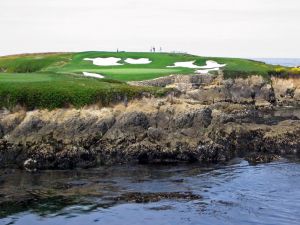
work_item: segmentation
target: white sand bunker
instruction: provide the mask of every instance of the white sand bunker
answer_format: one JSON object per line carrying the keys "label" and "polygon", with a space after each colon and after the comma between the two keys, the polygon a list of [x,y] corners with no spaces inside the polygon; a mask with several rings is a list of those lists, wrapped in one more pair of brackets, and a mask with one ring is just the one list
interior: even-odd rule
{"label": "white sand bunker", "polygon": [[125,61],[126,63],[131,64],[148,64],[152,62],[152,61],[147,58],[141,58],[137,59],[127,58]]}
{"label": "white sand bunker", "polygon": [[175,67],[181,67],[197,69],[211,69],[220,68],[226,66],[226,64],[220,64],[214,61],[208,60],[207,62],[206,60],[206,65],[204,66],[199,66],[194,64],[195,62],[196,61],[179,62],[174,63],[174,65],[172,66],[166,66],[170,68]]}
{"label": "white sand bunker", "polygon": [[210,72],[211,71],[219,71],[220,69],[221,68],[226,66],[226,64],[220,64],[214,61],[210,60],[206,61],[206,66],[201,66],[195,65],[195,61],[179,62],[174,63],[174,65],[172,66],[166,66],[170,68],[175,67],[182,67],[186,68],[199,69],[195,71],[195,73],[202,74],[206,74]]}
{"label": "white sand bunker", "polygon": [[118,63],[121,59],[122,58],[109,57],[107,58],[85,58],[84,60],[88,61],[92,61],[94,65],[101,66],[119,66],[124,64]]}
{"label": "white sand bunker", "polygon": [[206,69],[212,69],[224,67],[227,65],[225,64],[220,64],[214,61],[210,60],[206,61],[206,66],[201,66],[197,68]]}
{"label": "white sand bunker", "polygon": [[83,76],[89,77],[100,78],[104,78],[104,76],[99,74],[87,72],[83,72]]}
{"label": "white sand bunker", "polygon": [[195,73],[202,74],[207,74],[211,71],[219,71],[220,69],[221,68],[226,66],[226,64],[218,64],[218,63],[214,61],[209,60],[207,61],[206,62],[206,66],[201,66],[197,68],[200,68],[200,70],[196,70]]}
{"label": "white sand bunker", "polygon": [[213,68],[211,69],[206,69],[196,70],[195,73],[200,74],[207,74],[211,71],[219,71],[219,68]]}
{"label": "white sand bunker", "polygon": [[175,65],[171,66],[167,66],[168,68],[179,67],[192,68],[196,69],[197,68],[201,68],[193,63],[195,63],[195,61],[188,61],[186,62],[177,62],[173,64]]}

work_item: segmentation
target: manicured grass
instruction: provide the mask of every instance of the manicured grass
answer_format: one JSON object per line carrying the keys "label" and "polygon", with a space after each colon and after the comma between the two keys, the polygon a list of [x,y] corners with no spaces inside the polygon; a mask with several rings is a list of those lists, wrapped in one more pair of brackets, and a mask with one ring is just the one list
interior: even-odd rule
{"label": "manicured grass", "polygon": [[[86,52],[74,54],[71,62],[58,69],[53,68],[47,68],[46,71],[58,72],[63,73],[82,73],[83,71],[88,72],[98,73],[104,75],[108,78],[120,80],[125,81],[142,80],[151,79],[172,74],[189,74],[193,73],[193,70],[188,68],[166,68],[171,65],[178,61],[189,61],[194,60],[194,57],[190,55],[180,54],[156,53],[135,53],[131,52],[127,53],[123,52],[118,53],[98,52]],[[120,63],[125,64],[121,66],[99,66],[95,65],[90,61],[85,61],[84,58],[96,58],[99,57],[114,57],[121,58]],[[123,61],[128,58],[149,58],[152,62],[149,64],[138,65],[128,64]]]}
{"label": "manicured grass", "polygon": [[226,64],[226,66],[223,70],[225,78],[227,78],[232,77],[230,78],[245,77],[251,75],[260,75],[266,78],[267,78],[268,74],[268,72],[274,70],[275,66],[252,60],[243,59],[235,58],[223,58],[213,57],[208,59],[215,61],[216,61],[221,64]]}
{"label": "manicured grass", "polygon": [[[5,72],[46,72],[64,74],[82,74],[82,72],[90,72],[102,74],[108,78],[125,81],[142,80],[151,79],[172,74],[193,74],[195,70],[187,68],[167,68],[176,62],[195,61],[195,64],[202,66],[206,65],[206,60],[213,60],[221,64],[226,64],[227,66],[223,69],[225,77],[246,76],[255,74],[265,76],[267,76],[268,72],[274,70],[275,66],[269,65],[264,63],[251,60],[234,58],[206,57],[203,57],[185,54],[159,53],[127,52],[83,52],[79,53],[73,53],[39,54],[23,56],[0,57],[0,71]],[[86,58],[96,58],[99,57],[116,57],[121,59],[120,63],[125,64],[120,66],[98,66],[89,61],[83,60]],[[127,58],[148,58],[153,62],[149,64],[136,65],[128,64],[123,61]]]}
{"label": "manicured grass", "polygon": [[[167,68],[167,66],[174,65],[175,62],[194,61],[196,65],[202,66],[206,65],[206,60],[213,60],[221,64],[225,64],[227,65],[224,69],[225,77],[230,77],[234,74],[235,76],[234,70],[238,73],[243,72],[240,76],[247,76],[250,74],[256,74],[266,76],[269,70],[273,70],[274,66],[259,62],[245,59],[229,58],[203,57],[185,54],[160,53],[122,52],[117,53],[115,52],[85,52],[74,54],[71,62],[66,64],[62,67],[56,70],[52,67],[45,70],[56,72],[71,73],[92,72],[101,74],[113,79],[124,80],[122,81],[142,80],[151,79],[172,74],[194,74],[194,70],[187,68]],[[121,63],[125,64],[121,66],[99,66],[93,65],[91,61],[85,61],[84,58],[96,58],[99,57],[114,57],[121,58],[120,64]],[[123,61],[127,58],[148,58],[153,62],[149,64],[137,65],[127,64]]]}
{"label": "manicured grass", "polygon": [[[30,108],[48,108],[50,109],[72,105],[76,107],[81,107],[85,105],[97,103],[105,105],[114,102],[132,98],[139,96],[144,92],[148,92],[157,95],[166,93],[168,90],[149,87],[135,87],[127,85],[124,81],[134,81],[151,79],[172,74],[194,74],[194,69],[184,68],[167,68],[176,62],[195,61],[195,64],[202,66],[206,65],[206,60],[213,60],[221,64],[227,64],[223,69],[224,77],[245,77],[251,75],[260,75],[268,78],[272,73],[279,74],[275,66],[270,65],[260,62],[244,59],[212,57],[203,57],[185,54],[157,53],[129,52],[82,52],[80,53],[57,53],[35,54],[0,57],[0,107],[6,107],[10,108],[16,105],[21,105]],[[86,58],[96,58],[98,57],[114,57],[121,58],[120,63],[125,64],[120,66],[101,66],[93,65],[91,61],[83,60]],[[152,62],[149,64],[135,65],[124,63],[126,58],[149,58]],[[98,73],[105,76],[106,79],[87,78],[82,76],[82,72]],[[281,68],[279,76],[282,73],[289,74],[290,69],[286,68]]]}
{"label": "manicured grass", "polygon": [[[88,72],[98,73],[104,75],[108,78],[113,79],[125,81],[136,81],[141,80],[141,76],[144,80],[151,79],[155,78],[172,74],[183,74],[183,71],[179,69],[166,69],[146,68],[122,68],[118,69],[88,69]],[[80,73],[87,70],[81,69],[77,70],[71,71],[76,73]]]}

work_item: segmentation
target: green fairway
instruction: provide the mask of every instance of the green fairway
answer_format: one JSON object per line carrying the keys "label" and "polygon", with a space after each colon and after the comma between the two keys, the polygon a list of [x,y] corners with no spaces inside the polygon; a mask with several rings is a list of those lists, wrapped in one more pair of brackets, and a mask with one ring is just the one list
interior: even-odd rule
{"label": "green fairway", "polygon": [[[267,75],[268,70],[272,70],[273,66],[261,62],[257,62],[245,59],[221,58],[207,57],[203,57],[185,54],[159,53],[122,52],[118,53],[114,52],[85,52],[74,54],[72,59],[69,63],[64,64],[60,67],[51,67],[45,68],[45,71],[68,73],[74,73],[89,72],[98,73],[106,76],[109,78],[126,81],[151,79],[172,74],[194,74],[194,69],[178,67],[176,68],[167,68],[177,62],[195,61],[195,64],[199,66],[205,66],[207,60],[213,60],[221,64],[225,64],[227,65],[224,69],[225,76],[230,76],[235,73],[231,71],[241,72],[240,71],[258,74],[263,76]],[[84,58],[96,58],[98,57],[102,58],[109,57],[114,57],[122,59],[118,62],[125,64],[121,66],[99,66],[95,65],[90,61],[85,61]],[[132,58],[136,59],[141,58],[147,58],[152,61],[150,64],[134,65],[123,62],[127,58]]]}
{"label": "green fairway", "polygon": [[[55,67],[50,67],[43,69],[47,71],[63,73],[75,73],[90,72],[102,74],[108,78],[120,80],[125,81],[133,81],[140,80],[151,79],[172,74],[186,74],[193,73],[193,70],[188,68],[166,68],[172,65],[178,61],[190,61],[195,59],[190,55],[175,54],[155,53],[122,53],[94,52],[86,52],[74,54],[72,61],[70,63],[66,64],[59,68]],[[120,63],[125,64],[121,66],[99,66],[95,65],[90,61],[85,61],[84,58],[96,58],[99,57],[112,57],[121,58]],[[147,58],[153,61],[149,64],[136,65],[125,63],[124,60],[127,58]]]}
{"label": "green fairway", "polygon": [[[244,59],[209,57],[203,57],[185,54],[161,53],[125,52],[82,52],[80,53],[60,53],[34,54],[0,57],[0,107],[12,107],[18,104],[33,108],[52,108],[72,105],[79,107],[89,104],[97,103],[106,104],[123,99],[128,99],[140,95],[144,92],[150,92],[154,94],[161,94],[166,91],[157,88],[137,87],[128,86],[124,81],[135,81],[151,79],[172,74],[194,74],[196,69],[177,67],[168,68],[178,62],[182,62],[195,61],[194,65],[205,66],[207,60],[212,60],[220,64],[227,64],[222,69],[225,77],[245,77],[251,75],[260,75],[268,78],[270,71],[276,73],[275,66],[267,65],[265,63]],[[92,61],[83,60],[86,58],[107,58],[114,57],[121,59],[117,62],[124,65],[110,66],[102,66],[94,65]],[[129,64],[124,61],[128,58],[138,59],[141,58],[146,58],[152,61],[150,64]],[[105,76],[105,79],[88,78],[83,76],[83,72],[96,73]]]}
{"label": "green fairway", "polygon": [[[0,57],[0,71],[5,72],[27,73],[30,72],[46,72],[62,74],[82,74],[82,72],[87,72],[98,73],[112,79],[127,81],[151,79],[172,74],[194,74],[194,69],[178,67],[176,68],[167,68],[177,62],[195,61],[195,64],[199,66],[205,66],[207,60],[212,60],[218,63],[227,65],[223,69],[225,76],[230,76],[240,74],[240,76],[252,74],[256,74],[266,76],[269,71],[274,69],[274,66],[268,65],[264,63],[245,59],[225,58],[203,57],[185,54],[159,53],[125,52],[84,52],[80,53],[68,53],[46,54],[40,54],[20,56]],[[98,58],[116,57],[120,59],[119,63],[124,64],[119,66],[100,66],[94,65],[92,61],[86,61],[85,58]],[[150,64],[140,64],[139,65],[129,64],[124,61],[128,58],[136,59],[141,58],[146,58],[152,61]]]}
{"label": "green fairway", "polygon": [[168,75],[173,74],[183,73],[182,70],[178,69],[165,69],[145,68],[127,68],[121,69],[115,68],[117,69],[84,69],[74,70],[71,72],[76,73],[80,73],[85,71],[102,74],[107,78],[125,81],[137,81],[143,79],[141,80],[151,79],[159,77]]}

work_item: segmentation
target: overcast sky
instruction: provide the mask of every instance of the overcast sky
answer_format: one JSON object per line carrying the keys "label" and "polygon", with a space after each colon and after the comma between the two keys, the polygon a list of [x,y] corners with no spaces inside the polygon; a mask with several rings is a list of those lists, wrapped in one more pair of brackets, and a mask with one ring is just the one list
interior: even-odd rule
{"label": "overcast sky", "polygon": [[108,50],[114,51],[117,49],[131,51],[149,51],[151,45],[162,47],[164,51],[180,51],[209,56],[254,57],[295,57],[300,58],[300,0],[0,0],[0,55],[34,52],[65,51]]}

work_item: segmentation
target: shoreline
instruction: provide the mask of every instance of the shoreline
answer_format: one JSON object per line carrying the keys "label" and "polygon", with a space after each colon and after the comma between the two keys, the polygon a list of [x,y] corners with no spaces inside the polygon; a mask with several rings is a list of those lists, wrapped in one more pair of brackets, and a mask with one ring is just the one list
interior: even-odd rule
{"label": "shoreline", "polygon": [[[44,110],[5,112],[0,113],[0,168],[20,168],[32,171],[43,169],[66,169],[95,167],[101,165],[108,165],[132,163],[161,163],[184,162],[215,163],[228,161],[235,157],[243,157],[252,162],[268,162],[286,155],[299,157],[300,141],[300,116],[288,113],[276,114],[276,105],[286,106],[291,105],[299,105],[299,81],[294,79],[283,80],[273,79],[271,84],[265,81],[260,77],[254,76],[244,79],[223,79],[221,75],[198,75],[194,76],[171,76],[138,83],[142,85],[163,86],[167,87],[171,86],[178,92],[162,98],[157,98],[149,96],[121,103],[108,107],[87,107],[80,109],[69,108],[52,110]],[[289,91],[292,84],[295,88],[292,96]]]}

